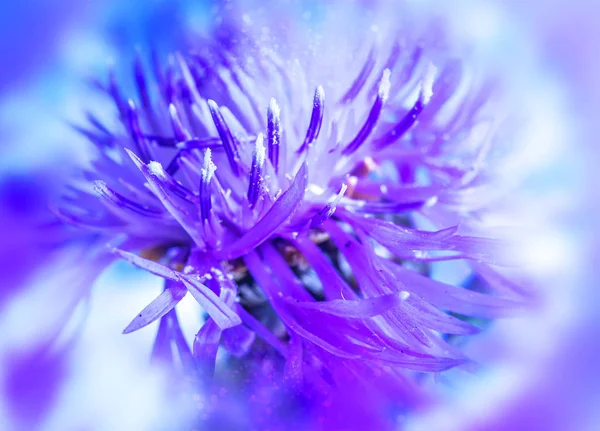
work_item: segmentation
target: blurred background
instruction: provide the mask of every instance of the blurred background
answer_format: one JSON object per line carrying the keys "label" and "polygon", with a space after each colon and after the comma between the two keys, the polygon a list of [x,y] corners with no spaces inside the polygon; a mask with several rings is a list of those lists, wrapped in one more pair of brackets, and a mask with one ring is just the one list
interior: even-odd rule
{"label": "blurred background", "polygon": [[[151,301],[161,286],[151,276],[117,265],[101,277],[97,287],[85,302],[75,305],[72,278],[77,276],[78,256],[52,250],[70,239],[38,230],[52,221],[46,205],[66,179],[89,155],[83,139],[71,127],[84,119],[88,109],[106,104],[93,86],[96,79],[106,80],[109,64],[119,73],[129,73],[136,50],[149,55],[151,47],[163,54],[184,43],[191,27],[195,34],[210,36],[216,24],[212,17],[226,15],[232,4],[226,1],[102,0],[64,1],[26,0],[4,4],[0,9],[0,227],[0,429],[97,430],[169,429],[167,425],[187,411],[185,404],[169,396],[168,378],[147,364],[153,334],[147,330],[124,337],[120,333],[140,304]],[[410,0],[417,7],[444,13],[463,37],[474,39],[483,59],[514,75],[526,101],[540,111],[531,133],[531,174],[525,188],[530,199],[527,214],[546,228],[529,252],[550,299],[546,312],[528,323],[528,332],[510,321],[498,330],[514,332],[513,344],[524,351],[478,386],[450,396],[434,410],[410,422],[409,429],[588,430],[600,429],[598,406],[600,402],[600,319],[596,310],[600,297],[595,282],[595,258],[599,257],[596,225],[599,195],[595,186],[600,104],[600,57],[596,42],[600,36],[600,5],[590,0],[460,1],[447,5],[444,1]],[[66,324],[56,354],[47,355],[48,341]],[[316,1],[305,1],[307,9],[327,3]]]}

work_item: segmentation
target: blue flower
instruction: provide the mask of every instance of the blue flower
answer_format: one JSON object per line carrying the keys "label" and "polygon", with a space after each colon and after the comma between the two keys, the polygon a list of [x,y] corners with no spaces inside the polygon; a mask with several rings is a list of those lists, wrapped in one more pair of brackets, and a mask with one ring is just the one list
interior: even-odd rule
{"label": "blue flower", "polygon": [[[321,30],[259,25],[259,18],[243,15],[243,24],[216,41],[183,47],[164,60],[154,56],[150,69],[139,56],[132,68],[138,94],[126,96],[113,73],[101,88],[113,102],[118,125],[108,125],[90,113],[88,125],[77,128],[95,145],[96,156],[81,180],[69,188],[56,212],[72,226],[92,233],[99,247],[93,267],[97,272],[119,257],[165,280],[163,292],[133,318],[123,332],[130,333],[160,320],[152,355],[153,359],[179,369],[196,388],[245,387],[250,401],[268,389],[264,409],[276,404],[276,394],[302,398],[298,405],[336,406],[330,422],[348,428],[375,417],[383,420],[385,410],[401,411],[424,400],[418,381],[419,373],[438,373],[458,366],[468,370],[474,365],[456,346],[455,339],[482,331],[482,321],[512,314],[523,306],[528,289],[506,277],[500,266],[510,263],[506,241],[475,234],[468,217],[497,196],[487,182],[487,161],[502,121],[490,121],[489,110],[496,100],[495,82],[469,78],[470,64],[461,61],[444,42],[440,24],[419,26],[385,19],[386,8],[374,15],[355,19],[352,34],[321,21]],[[177,305],[189,293],[206,311],[205,321],[192,343],[183,336],[178,320]],[[472,276],[462,285],[450,285],[430,275],[437,262],[464,261]],[[218,350],[223,347],[229,367],[215,374]],[[205,411],[218,417],[223,406],[214,405]],[[231,383],[233,369],[241,381]],[[423,218],[435,228],[423,229]],[[247,26],[260,29],[257,36]]]}

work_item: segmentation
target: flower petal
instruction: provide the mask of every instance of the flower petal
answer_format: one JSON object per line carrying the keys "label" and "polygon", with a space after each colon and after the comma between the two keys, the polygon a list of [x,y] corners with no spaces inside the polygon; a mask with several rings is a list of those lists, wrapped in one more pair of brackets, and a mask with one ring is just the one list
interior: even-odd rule
{"label": "flower petal", "polygon": [[196,300],[213,319],[219,328],[224,329],[239,325],[241,321],[240,317],[230,308],[210,289],[193,277],[177,274],[176,276],[179,281],[185,285],[189,292],[193,295]]}
{"label": "flower petal", "polygon": [[308,310],[312,310],[341,317],[357,319],[367,318],[380,315],[399,305],[404,301],[405,297],[401,292],[396,294],[384,295],[371,298],[356,300],[348,300],[340,299],[323,302],[303,302],[289,301],[294,306]]}
{"label": "flower petal", "polygon": [[238,325],[224,330],[222,336],[223,345],[231,355],[238,357],[242,357],[248,354],[256,338],[256,333],[242,325]]}
{"label": "flower petal", "polygon": [[212,319],[208,319],[201,328],[199,332],[196,334],[193,345],[193,355],[197,363],[203,378],[212,378],[214,373],[216,357],[222,333],[221,329],[218,326]]}
{"label": "flower petal", "polygon": [[485,318],[507,317],[515,314],[517,310],[523,308],[522,304],[512,300],[485,294],[450,285],[437,281],[411,270],[407,269],[396,263],[382,258],[381,263],[390,271],[406,283],[408,290],[415,293],[430,303],[442,309],[470,316]]}
{"label": "flower petal", "polygon": [[141,257],[135,254],[113,247],[112,252],[116,255],[132,264],[153,274],[171,281],[178,281],[177,276],[175,271],[159,263]]}
{"label": "flower petal", "polygon": [[187,291],[184,287],[175,283],[168,283],[162,293],[140,312],[125,329],[122,333],[127,334],[133,332],[146,326],[158,319],[162,317],[175,307],[185,295]]}
{"label": "flower petal", "polygon": [[250,229],[240,238],[232,244],[215,253],[215,257],[219,259],[228,260],[240,257],[248,253],[253,250],[269,238],[290,218],[302,201],[307,184],[307,165],[303,164],[290,186],[274,203],[267,213]]}

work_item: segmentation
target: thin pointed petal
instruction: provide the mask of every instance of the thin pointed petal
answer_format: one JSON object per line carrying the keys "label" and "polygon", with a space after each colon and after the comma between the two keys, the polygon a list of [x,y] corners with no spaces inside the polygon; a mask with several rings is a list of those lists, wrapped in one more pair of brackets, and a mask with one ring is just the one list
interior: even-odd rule
{"label": "thin pointed petal", "polygon": [[310,121],[305,138],[301,146],[296,153],[300,154],[303,153],[318,137],[322,126],[324,111],[324,91],[322,86],[318,86],[315,92],[313,100],[313,107]]}
{"label": "thin pointed petal", "polygon": [[390,70],[386,69],[383,73],[376,99],[368,115],[367,119],[353,140],[343,149],[342,154],[345,155],[350,155],[356,151],[369,137],[372,133],[376,126],[383,107],[389,95],[390,87]]}
{"label": "thin pointed petal", "polygon": [[196,300],[213,319],[219,328],[224,329],[232,327],[241,324],[241,320],[237,314],[230,308],[210,289],[192,277],[177,274],[178,280],[185,285],[188,290]]}
{"label": "thin pointed petal", "polygon": [[281,144],[280,112],[280,110],[274,97],[270,101],[267,116],[267,131],[268,153],[269,159],[276,172],[278,172],[279,166],[279,147]]}
{"label": "thin pointed petal", "polygon": [[126,328],[122,333],[127,334],[133,332],[146,326],[165,315],[176,306],[185,295],[187,291],[184,287],[174,283],[170,283],[157,298],[156,298],[138,314]]}
{"label": "thin pointed petal", "polygon": [[304,163],[290,186],[275,202],[266,214],[249,230],[240,238],[232,244],[215,253],[219,259],[233,259],[244,255],[251,251],[270,238],[293,214],[301,202],[304,195],[307,183],[307,167]]}
{"label": "thin pointed petal", "polygon": [[379,151],[396,142],[414,125],[423,109],[429,102],[433,94],[432,88],[436,70],[434,66],[430,64],[422,81],[420,94],[418,100],[405,116],[390,130],[382,136],[375,140],[374,145]]}
{"label": "thin pointed petal", "polygon": [[400,293],[380,296],[366,299],[352,300],[347,300],[341,299],[322,302],[292,302],[295,307],[306,309],[341,317],[356,319],[360,319],[372,317],[380,315],[401,304],[405,300],[405,296],[401,291]]}
{"label": "thin pointed petal", "polygon": [[171,281],[177,281],[176,272],[169,268],[161,264],[141,257],[135,254],[117,248],[113,248],[112,251],[115,255],[123,259],[137,267],[145,270],[153,274]]}
{"label": "thin pointed petal", "polygon": [[237,144],[218,106],[214,101],[209,99],[207,102],[215,126],[223,144],[229,163],[234,175],[239,175],[239,164],[238,166],[239,157],[237,150]]}
{"label": "thin pointed petal", "polygon": [[262,133],[259,133],[255,145],[255,149],[253,155],[249,184],[247,195],[251,209],[255,206],[259,198],[264,174],[264,167],[266,155],[266,150],[263,143],[264,138]]}

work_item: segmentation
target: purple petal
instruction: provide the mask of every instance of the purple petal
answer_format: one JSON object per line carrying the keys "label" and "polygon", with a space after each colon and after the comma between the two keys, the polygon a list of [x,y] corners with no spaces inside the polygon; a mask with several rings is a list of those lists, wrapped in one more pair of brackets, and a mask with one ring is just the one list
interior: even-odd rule
{"label": "purple petal", "polygon": [[510,259],[504,257],[511,244],[501,240],[455,235],[457,230],[456,226],[433,232],[411,229],[382,220],[354,215],[346,211],[338,211],[339,216],[365,232],[374,240],[400,257],[411,258],[405,254],[409,252],[448,251],[459,253],[453,256],[444,256],[443,259],[466,258],[496,264],[511,265]]}
{"label": "purple petal", "polygon": [[133,332],[146,326],[165,315],[177,305],[187,292],[185,288],[180,285],[173,283],[168,283],[162,293],[140,312],[125,329],[122,333],[127,334]]}
{"label": "purple petal", "polygon": [[275,281],[266,269],[264,262],[261,261],[255,253],[249,253],[244,260],[250,272],[254,278],[263,289],[265,293],[270,299],[272,305],[278,313],[284,324],[294,332],[330,353],[337,356],[347,358],[358,358],[358,354],[349,353],[307,330],[288,313],[283,306],[284,304],[273,295],[280,291],[280,287]]}
{"label": "purple petal", "polygon": [[313,105],[310,122],[307,131],[305,139],[297,152],[299,154],[305,151],[318,137],[322,124],[324,112],[324,91],[322,87],[318,86],[314,94]]}
{"label": "purple petal", "polygon": [[358,214],[398,214],[418,210],[426,203],[422,201],[419,201],[406,203],[402,202],[401,203],[393,202],[376,202],[361,200],[349,200],[344,203],[346,208]]}
{"label": "purple petal", "polygon": [[[359,359],[360,355],[355,353],[351,353],[329,342],[304,328],[298,321],[289,315],[284,322],[292,331],[326,351],[334,355],[342,358]],[[348,348],[353,346],[352,344],[348,343],[342,347]]]}
{"label": "purple petal", "polygon": [[198,200],[191,190],[188,189],[175,180],[163,167],[160,163],[156,162],[150,162],[148,165],[149,170],[156,178],[160,179],[166,188],[181,198],[195,204]]}
{"label": "purple petal", "polygon": [[473,266],[479,276],[483,279],[495,290],[501,293],[511,294],[516,293],[525,298],[530,298],[533,293],[530,289],[531,283],[527,283],[522,280],[518,281],[513,278],[510,278],[502,274],[499,268],[495,268],[489,265],[481,263],[473,263]]}
{"label": "purple petal", "polygon": [[198,138],[190,139],[177,143],[177,148],[186,149],[188,150],[193,149],[204,149],[209,148],[213,150],[223,150],[224,148],[221,139],[217,137],[208,137],[206,138]]}
{"label": "purple petal", "polygon": [[369,53],[368,57],[358,75],[346,93],[339,102],[345,104],[353,101],[360,92],[364,86],[376,63],[375,56],[375,50],[371,49]]}
{"label": "purple petal", "polygon": [[162,218],[163,213],[159,210],[140,205],[139,203],[135,202],[116,192],[103,181],[97,180],[94,184],[95,191],[120,213],[125,210],[145,217]]}
{"label": "purple petal", "polygon": [[[392,284],[384,278],[385,274],[376,264],[368,252],[365,245],[361,245],[350,235],[344,231],[334,222],[330,220],[325,223],[325,230],[330,234],[331,238],[349,262],[359,286],[365,297],[379,296],[403,290],[404,286],[397,283]],[[427,347],[432,345],[427,336],[407,313],[400,308],[390,310],[385,316],[391,326],[398,329],[400,337],[413,345],[414,341]]]}
{"label": "purple petal", "polygon": [[231,328],[224,330],[222,335],[223,345],[230,354],[237,357],[242,357],[249,353],[255,340],[256,336],[254,332],[242,325],[238,325]]}
{"label": "purple petal", "polygon": [[182,142],[190,140],[191,136],[189,132],[183,125],[177,111],[175,105],[171,104],[169,106],[169,113],[170,115],[172,128],[177,142]]}
{"label": "purple petal", "polygon": [[170,328],[169,329],[170,323],[168,316],[163,316],[160,321],[158,330],[155,339],[151,355],[152,360],[163,364],[169,364],[173,363],[173,353],[171,348],[170,335],[169,336]]}
{"label": "purple petal", "polygon": [[127,112],[128,114],[128,123],[127,123],[131,137],[142,160],[147,163],[153,159],[149,144],[142,131],[139,123],[139,119],[134,102],[129,99]]}
{"label": "purple petal", "polygon": [[299,237],[294,242],[300,251],[308,261],[321,280],[325,295],[329,300],[346,298],[347,299],[357,299],[358,296],[340,275],[323,254],[317,245],[311,239],[304,237]]}
{"label": "purple petal", "polygon": [[219,328],[226,329],[241,324],[241,320],[237,314],[230,308],[210,289],[193,277],[177,274],[178,280],[185,285],[189,292],[193,295],[196,300],[213,319]]}
{"label": "purple petal", "polygon": [[367,139],[371,134],[376,126],[383,107],[389,95],[390,83],[389,79],[391,71],[387,69],[383,72],[383,76],[381,80],[377,97],[365,122],[353,140],[343,149],[342,154],[345,155],[349,155],[355,152]]}
{"label": "purple petal", "polygon": [[204,151],[203,162],[203,166],[201,170],[201,176],[199,189],[200,209],[200,215],[203,222],[209,221],[210,212],[212,205],[210,187],[211,180],[214,175],[216,168],[212,160],[210,148]]}
{"label": "purple petal", "polygon": [[267,116],[267,133],[268,153],[269,159],[276,172],[278,172],[279,166],[279,148],[281,136],[280,121],[280,110],[274,98],[270,100]]}
{"label": "purple petal", "polygon": [[185,373],[189,375],[194,375],[196,368],[190,348],[181,329],[175,310],[173,309],[165,316],[169,321],[169,330],[171,339],[174,344],[178,356],[178,360],[181,364]]}
{"label": "purple petal", "polygon": [[283,356],[286,357],[288,354],[288,347],[255,318],[242,307],[238,304],[236,304],[236,311],[245,325],[269,344]]}
{"label": "purple petal", "polygon": [[235,259],[248,253],[256,248],[270,237],[274,233],[290,218],[302,201],[307,184],[307,165],[303,164],[290,186],[274,203],[267,213],[249,230],[240,238],[232,244],[215,253],[216,258],[226,260]]}
{"label": "purple petal", "polygon": [[435,67],[430,65],[423,79],[421,91],[418,100],[408,113],[391,129],[382,136],[374,141],[375,148],[380,150],[398,141],[415,123],[418,117],[431,98],[433,81],[435,73]]}
{"label": "purple petal", "polygon": [[117,248],[113,248],[112,253],[134,265],[153,274],[171,281],[178,281],[177,273],[171,269],[161,264],[141,257],[135,254]]}
{"label": "purple petal", "polygon": [[151,109],[151,104],[148,92],[147,87],[145,76],[141,60],[139,53],[135,56],[134,65],[134,73],[136,85],[141,102],[143,107],[147,110]]}
{"label": "purple petal", "polygon": [[221,337],[222,332],[212,319],[208,319],[201,328],[199,332],[196,334],[193,345],[193,355],[197,363],[204,378],[212,378],[214,373],[216,357]]}
{"label": "purple petal", "polygon": [[385,361],[391,364],[415,371],[422,372],[440,372],[445,371],[468,362],[468,359],[458,358],[460,359],[452,358],[436,357],[432,356],[425,358],[412,359],[400,356],[394,356],[384,352],[373,354],[373,357],[381,361]]}
{"label": "purple petal", "polygon": [[479,333],[480,329],[468,323],[443,312],[417,296],[411,294],[407,300],[407,306],[405,309],[419,325],[436,331],[441,333],[465,335]]}
{"label": "purple petal", "polygon": [[262,133],[259,133],[255,145],[255,149],[253,155],[247,196],[251,208],[254,208],[259,198],[263,181],[264,171],[264,167],[266,156],[266,150],[263,143],[264,138]]}
{"label": "purple petal", "polygon": [[379,196],[397,203],[414,203],[419,202],[424,203],[434,198],[440,191],[440,187],[436,186],[421,186],[405,185],[389,183],[384,183],[365,178],[361,178],[356,181],[353,187],[355,193]]}
{"label": "purple petal", "polygon": [[319,227],[326,220],[330,218],[334,214],[336,209],[347,189],[346,183],[342,184],[340,192],[331,199],[330,200],[325,207],[318,211],[311,219],[310,224],[310,228],[313,229]]}
{"label": "purple petal", "polygon": [[308,310],[312,310],[341,317],[356,319],[360,319],[372,317],[380,315],[399,305],[404,301],[405,297],[401,292],[395,294],[385,295],[366,299],[354,300],[337,299],[324,302],[300,302],[290,301],[293,306]]}
{"label": "purple petal", "polygon": [[153,192],[173,217],[185,230],[195,242],[198,246],[203,246],[204,242],[194,220],[179,207],[174,200],[167,192],[168,188],[161,179],[152,173],[148,166],[147,166],[133,153],[126,149],[127,153],[146,178]]}
{"label": "purple petal", "polygon": [[239,156],[237,152],[237,144],[218,106],[214,101],[209,99],[207,103],[208,103],[209,108],[212,118],[222,142],[230,165],[233,172],[236,177],[239,173],[239,168],[238,164]]}
{"label": "purple petal", "polygon": [[111,67],[109,71],[109,92],[119,112],[121,120],[125,120],[127,117],[127,108],[123,98],[120,93],[116,78],[115,77],[114,72]]}
{"label": "purple petal", "polygon": [[485,318],[509,317],[524,306],[518,302],[457,287],[440,282],[405,268],[391,261],[382,258],[381,262],[386,268],[404,281],[410,290],[430,303],[442,309],[470,316]]}

